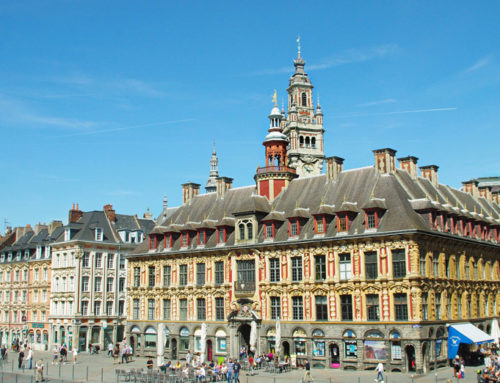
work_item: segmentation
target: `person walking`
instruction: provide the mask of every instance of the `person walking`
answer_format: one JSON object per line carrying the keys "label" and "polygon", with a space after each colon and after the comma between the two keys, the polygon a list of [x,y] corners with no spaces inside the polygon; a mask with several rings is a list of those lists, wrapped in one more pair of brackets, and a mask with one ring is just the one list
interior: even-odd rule
{"label": "person walking", "polygon": [[375,380],[376,382],[380,382],[383,383],[384,381],[383,373],[384,371],[384,366],[382,362],[379,362],[375,369],[377,372],[377,377]]}
{"label": "person walking", "polygon": [[240,360],[236,360],[234,364],[234,383],[240,383],[239,378],[240,371],[241,369],[241,365],[239,361]]}
{"label": "person walking", "polygon": [[32,347],[28,347],[28,350],[26,360],[28,364],[28,369],[32,369],[33,353],[33,352],[31,348]]}
{"label": "person walking", "polygon": [[304,383],[308,382],[312,382],[313,380],[312,376],[311,375],[311,369],[309,361],[310,360],[306,360],[304,367],[305,369],[305,373],[303,379],[303,381]]}
{"label": "person walking", "polygon": [[73,359],[73,364],[76,364],[77,360],[78,352],[76,347],[74,347],[72,351]]}
{"label": "person walking", "polygon": [[43,371],[44,368],[42,360],[38,360],[35,367],[36,371],[35,377],[36,375],[35,381],[36,383],[45,381],[44,380]]}
{"label": "person walking", "polygon": [[113,357],[113,343],[110,342],[108,345],[108,357]]}
{"label": "person walking", "polygon": [[24,363],[23,365],[24,357],[25,355],[23,350],[21,349],[18,356],[18,368],[20,369],[24,368]]}
{"label": "person walking", "polygon": [[229,383],[233,383],[234,381],[234,364],[231,358],[229,358],[229,360],[226,365],[227,369],[227,382]]}
{"label": "person walking", "polygon": [[188,352],[186,356],[186,361],[188,365],[191,364],[192,356],[189,350],[188,351]]}

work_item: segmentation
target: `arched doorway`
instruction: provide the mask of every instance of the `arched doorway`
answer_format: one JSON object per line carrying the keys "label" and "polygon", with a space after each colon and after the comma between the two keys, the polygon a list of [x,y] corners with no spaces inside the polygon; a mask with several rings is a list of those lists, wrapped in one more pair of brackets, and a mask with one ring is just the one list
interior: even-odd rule
{"label": "arched doorway", "polygon": [[407,368],[408,373],[409,372],[414,372],[416,371],[416,367],[415,350],[413,346],[409,345],[405,347],[406,356]]}
{"label": "arched doorway", "polygon": [[242,324],[238,329],[239,346],[238,349],[241,349],[241,347],[245,346],[248,351],[250,348],[250,338],[251,326],[248,324]]}
{"label": "arched doorway", "polygon": [[212,346],[212,342],[211,340],[207,340],[206,342],[207,358],[208,361],[212,361],[213,355]]}
{"label": "arched doorway", "polygon": [[283,343],[283,351],[284,355],[290,357],[290,346],[289,342],[285,341]]}
{"label": "arched doorway", "polygon": [[177,359],[177,340],[176,338],[172,338],[171,345],[171,357],[173,360]]}
{"label": "arched doorway", "polygon": [[340,359],[339,346],[336,344],[330,344],[329,347],[330,367],[331,368],[340,368]]}

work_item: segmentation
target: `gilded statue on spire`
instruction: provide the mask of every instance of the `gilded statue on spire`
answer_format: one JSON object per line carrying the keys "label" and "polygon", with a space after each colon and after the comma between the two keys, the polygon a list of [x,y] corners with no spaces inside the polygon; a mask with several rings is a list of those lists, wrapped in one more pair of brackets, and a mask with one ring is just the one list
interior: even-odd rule
{"label": "gilded statue on spire", "polygon": [[277,107],[277,92],[278,91],[274,90],[273,99],[272,97],[272,102],[273,102],[275,107]]}

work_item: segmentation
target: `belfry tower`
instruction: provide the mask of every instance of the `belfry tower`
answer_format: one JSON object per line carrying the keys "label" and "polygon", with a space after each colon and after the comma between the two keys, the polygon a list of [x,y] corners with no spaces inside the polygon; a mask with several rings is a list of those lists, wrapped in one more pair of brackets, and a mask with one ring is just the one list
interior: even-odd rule
{"label": "belfry tower", "polygon": [[215,146],[215,142],[214,142],[212,155],[210,161],[210,170],[209,177],[206,184],[205,189],[207,193],[216,192],[217,188],[217,178],[219,177],[218,170],[218,158],[216,152]]}
{"label": "belfry tower", "polygon": [[294,168],[300,177],[320,174],[323,166],[324,157],[323,136],[324,132],[323,125],[323,113],[319,104],[319,98],[316,110],[314,109],[313,94],[313,86],[308,76],[304,71],[305,63],[301,56],[300,37],[298,40],[298,58],[294,60],[295,72],[291,77],[289,81],[288,94],[288,119],[284,125],[283,133],[287,136],[289,142],[288,155],[290,167]]}
{"label": "belfry tower", "polygon": [[270,124],[267,135],[263,143],[265,147],[265,154],[266,158],[265,162],[266,166],[257,168],[257,172],[254,178],[257,184],[258,194],[262,196],[266,196],[271,202],[278,196],[282,189],[286,187],[293,178],[297,177],[295,170],[287,166],[287,153],[288,139],[282,132],[282,120],[284,116],[277,107],[277,95],[275,90],[273,98],[274,106],[269,116]]}

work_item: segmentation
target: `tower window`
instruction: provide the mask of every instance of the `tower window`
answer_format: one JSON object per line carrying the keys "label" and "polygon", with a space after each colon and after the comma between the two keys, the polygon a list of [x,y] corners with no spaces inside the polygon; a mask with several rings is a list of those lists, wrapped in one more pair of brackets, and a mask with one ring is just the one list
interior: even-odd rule
{"label": "tower window", "polygon": [[302,96],[302,106],[307,106],[307,96],[305,92],[303,92],[301,98]]}
{"label": "tower window", "polygon": [[299,138],[299,144],[301,148],[304,146],[304,138],[305,137],[301,136]]}
{"label": "tower window", "polygon": [[311,146],[312,148],[316,148],[316,139],[317,138],[313,137],[311,139]]}
{"label": "tower window", "polygon": [[307,137],[305,139],[305,146],[306,148],[310,147],[310,139],[311,138]]}

